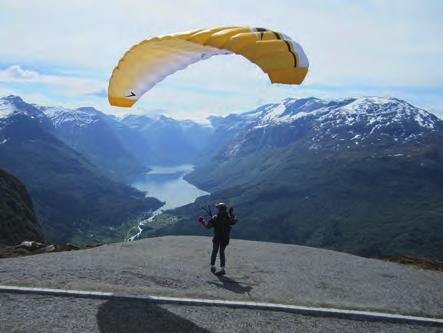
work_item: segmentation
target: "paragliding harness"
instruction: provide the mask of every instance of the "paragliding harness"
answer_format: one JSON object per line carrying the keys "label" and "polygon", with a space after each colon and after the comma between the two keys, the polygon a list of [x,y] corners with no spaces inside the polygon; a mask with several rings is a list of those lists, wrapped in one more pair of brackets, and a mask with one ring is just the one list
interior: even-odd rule
{"label": "paragliding harness", "polygon": [[[225,246],[229,245],[229,239],[231,227],[231,224],[235,224],[235,221],[232,223],[226,220],[234,219],[233,215],[226,213],[222,215],[218,215],[214,216],[211,209],[210,205],[207,205],[207,207],[199,207],[208,215],[210,219],[207,224],[199,223],[206,228],[215,228],[214,233],[213,242],[219,242]],[[221,219],[226,221],[221,222]],[[214,221],[218,221],[215,223],[214,225]]]}

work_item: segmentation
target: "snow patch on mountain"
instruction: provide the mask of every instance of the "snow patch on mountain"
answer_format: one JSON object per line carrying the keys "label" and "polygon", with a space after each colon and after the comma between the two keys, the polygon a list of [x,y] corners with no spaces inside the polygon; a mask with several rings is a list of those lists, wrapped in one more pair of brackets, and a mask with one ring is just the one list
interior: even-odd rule
{"label": "snow patch on mountain", "polygon": [[0,99],[0,119],[5,118],[6,118],[16,111],[16,109],[14,105],[3,99]]}
{"label": "snow patch on mountain", "polygon": [[63,107],[39,107],[46,115],[51,121],[56,128],[67,124],[79,126],[79,127],[88,126],[99,121],[98,111],[96,111],[92,108],[67,109]]}
{"label": "snow patch on mountain", "polygon": [[390,122],[414,119],[416,123],[422,127],[433,129],[435,124],[436,119],[431,114],[404,101],[394,98],[367,97],[355,99],[350,103],[340,108],[336,108],[330,113],[319,120],[327,120],[332,115],[335,117],[342,116],[349,125],[358,120],[359,117],[366,117],[367,124],[379,123],[383,122],[383,125],[389,125]]}
{"label": "snow patch on mountain", "polygon": [[11,96],[0,98],[0,119],[9,117],[11,115],[15,112],[17,112],[17,107],[15,103],[15,101],[19,101],[20,97],[12,96],[11,94]]}
{"label": "snow patch on mountain", "polygon": [[26,103],[18,96],[11,95],[6,97],[0,98],[0,119],[5,119],[13,115],[18,114],[23,114],[33,118],[42,116],[41,112],[33,106]]}
{"label": "snow patch on mountain", "polygon": [[281,103],[274,107],[269,107],[269,108],[265,110],[264,116],[262,117],[262,121],[263,123],[275,121],[277,122],[281,120],[282,116],[286,109],[286,107],[285,103]]}

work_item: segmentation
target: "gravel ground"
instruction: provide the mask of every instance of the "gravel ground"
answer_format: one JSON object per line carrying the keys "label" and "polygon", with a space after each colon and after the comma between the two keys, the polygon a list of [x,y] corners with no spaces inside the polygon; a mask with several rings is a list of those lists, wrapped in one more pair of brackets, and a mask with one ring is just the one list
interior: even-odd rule
{"label": "gravel ground", "polygon": [[0,260],[0,284],[11,285],[105,291],[116,291],[134,294],[149,294],[170,296],[270,302],[303,305],[325,306],[391,312],[404,314],[443,317],[443,273],[423,270],[413,267],[331,251],[300,246],[237,240],[232,240],[227,249],[228,274],[226,278],[220,279],[209,273],[208,265],[211,243],[210,237],[168,236],[125,243],[111,244],[87,250],[46,254]]}
{"label": "gravel ground", "polygon": [[319,332],[336,333],[381,332],[396,332],[400,333],[419,332],[441,332],[438,328],[427,326],[419,326],[328,318],[310,317],[280,312],[206,307],[170,305],[156,305],[142,302],[106,301],[58,297],[0,294],[0,333],[27,332],[43,333],[58,332],[157,332],[190,332],[194,333],[217,332]]}

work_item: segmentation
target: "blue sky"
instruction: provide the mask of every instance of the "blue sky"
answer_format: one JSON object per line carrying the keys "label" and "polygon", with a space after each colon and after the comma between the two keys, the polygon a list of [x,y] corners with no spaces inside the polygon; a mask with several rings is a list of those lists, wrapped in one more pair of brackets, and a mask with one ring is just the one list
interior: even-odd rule
{"label": "blue sky", "polygon": [[[27,101],[47,105],[61,105],[69,107],[92,105],[106,112],[121,115],[129,112],[150,114],[163,113],[174,117],[204,120],[208,115],[247,111],[263,103],[275,102],[287,97],[303,97],[338,98],[369,95],[401,97],[443,117],[443,42],[443,24],[440,15],[443,11],[443,1],[372,1],[330,0],[257,2],[253,1],[214,1],[192,0],[185,1],[105,0],[90,1],[28,0],[1,0],[0,5],[0,96],[17,93]],[[107,80],[120,57],[130,46],[146,38],[157,35],[223,25],[261,26],[286,33],[302,45],[310,61],[310,73],[302,86],[272,85],[267,77],[254,65],[239,56],[218,56],[194,65],[167,78],[142,97],[132,110],[110,107],[106,98]]]}

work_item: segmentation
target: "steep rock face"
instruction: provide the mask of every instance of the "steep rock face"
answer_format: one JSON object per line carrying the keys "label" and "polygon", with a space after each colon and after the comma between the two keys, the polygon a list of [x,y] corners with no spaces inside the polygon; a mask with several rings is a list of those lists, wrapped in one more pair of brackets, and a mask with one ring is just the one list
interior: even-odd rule
{"label": "steep rock face", "polygon": [[27,190],[23,184],[15,177],[5,171],[0,169],[0,244],[5,245],[15,245],[25,240],[44,241],[45,238],[35,216],[31,199]]}
{"label": "steep rock face", "polygon": [[[443,121],[428,112],[399,99],[389,98],[365,97],[333,101],[315,99],[287,99],[279,104],[269,104],[247,113],[215,119],[216,136],[228,138],[212,160],[199,166],[187,179],[212,194],[208,201],[227,201],[233,204],[242,218],[241,227],[234,229],[234,235],[241,238],[311,245],[355,253],[367,256],[409,254],[442,259],[443,237],[443,174]],[[162,233],[199,233],[192,218],[199,210],[198,205],[178,209],[175,214],[183,217],[183,223],[165,229]],[[207,198],[197,204],[203,205]]]}

